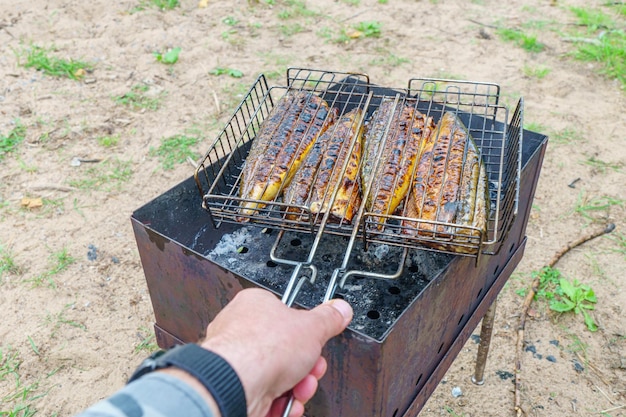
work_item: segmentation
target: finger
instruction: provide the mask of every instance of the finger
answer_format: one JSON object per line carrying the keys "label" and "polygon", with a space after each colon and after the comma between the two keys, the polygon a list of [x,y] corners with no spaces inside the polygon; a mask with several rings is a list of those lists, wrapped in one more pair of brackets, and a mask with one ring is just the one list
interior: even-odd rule
{"label": "finger", "polygon": [[294,400],[293,404],[288,417],[299,417],[303,416],[305,409],[304,405],[299,401],[298,400]]}
{"label": "finger", "polygon": [[324,357],[320,356],[317,361],[316,363],[309,373],[315,377],[319,380],[323,377],[327,369],[327,362]]}
{"label": "finger", "polygon": [[316,391],[318,387],[318,382],[317,378],[310,374],[305,377],[293,388],[292,392],[296,400],[297,400],[304,404],[312,398]]}
{"label": "finger", "polygon": [[344,300],[340,299],[333,299],[314,308],[308,316],[309,320],[313,321],[317,323],[317,327],[322,333],[323,343],[326,343],[330,338],[339,334],[345,329],[352,319],[353,315],[352,307]]}

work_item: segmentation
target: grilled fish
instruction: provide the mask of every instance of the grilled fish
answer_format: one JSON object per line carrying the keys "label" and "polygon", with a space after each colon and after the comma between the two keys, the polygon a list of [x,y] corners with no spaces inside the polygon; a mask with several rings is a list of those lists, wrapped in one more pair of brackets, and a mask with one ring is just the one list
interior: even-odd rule
{"label": "grilled fish", "polygon": [[[242,171],[240,195],[243,199],[252,200],[272,201],[289,182],[319,135],[324,132],[333,121],[335,113],[330,111],[328,104],[317,95],[305,91],[295,93],[287,93],[276,105],[262,124],[254,140]],[[241,201],[241,215],[250,216],[265,205],[255,201]],[[237,220],[246,221],[246,217],[241,217]]]}
{"label": "grilled fish", "polygon": [[[351,222],[361,202],[359,179],[359,169],[362,153],[362,145],[363,131],[362,124],[363,110],[355,109],[346,114],[338,120],[333,128],[327,130],[326,134],[322,137],[324,145],[311,154],[311,159],[320,159],[314,180],[309,177],[312,183],[310,195],[310,212],[316,214],[330,212],[335,220]],[[335,187],[339,186],[335,199],[331,201]],[[353,137],[354,145],[350,151]],[[343,166],[345,165],[345,171],[342,176]],[[311,161],[314,165],[317,161]],[[303,178],[299,183],[307,178]]]}
{"label": "grilled fish", "polygon": [[[370,191],[366,197],[366,208],[370,213],[388,215],[392,214],[404,199],[409,191],[414,168],[417,162],[422,143],[429,137],[435,127],[432,117],[427,118],[411,105],[399,103],[395,104],[395,100],[391,98],[384,98],[379,107],[374,113],[365,133],[365,143],[363,167],[361,173],[362,183],[365,188],[372,180]],[[385,217],[374,217],[379,229],[385,221]]]}
{"label": "grilled fish", "polygon": [[[487,178],[485,166],[480,157],[479,151],[468,130],[453,112],[445,112],[432,135],[423,144],[417,169],[414,177],[406,212],[406,217],[417,219],[475,227],[484,232],[486,228],[488,213]],[[421,223],[417,232],[418,222],[413,221],[403,221],[404,232],[413,235],[418,232],[423,235],[431,235],[434,231],[442,233],[452,233],[451,227],[439,225],[435,228],[434,223]],[[446,249],[462,251],[463,248],[451,247]],[[468,234],[468,228],[460,234]]]}

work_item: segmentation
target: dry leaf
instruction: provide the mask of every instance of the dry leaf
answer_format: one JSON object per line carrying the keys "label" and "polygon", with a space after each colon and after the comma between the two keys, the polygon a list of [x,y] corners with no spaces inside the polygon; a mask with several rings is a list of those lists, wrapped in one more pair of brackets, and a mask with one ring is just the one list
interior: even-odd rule
{"label": "dry leaf", "polygon": [[21,199],[21,206],[26,208],[28,209],[32,209],[39,208],[43,206],[43,203],[41,198],[28,198],[26,197]]}
{"label": "dry leaf", "polygon": [[363,32],[360,31],[352,28],[350,28],[346,30],[346,34],[349,38],[354,39],[355,39],[359,38],[363,36]]}
{"label": "dry leaf", "polygon": [[198,3],[198,8],[206,8],[208,5],[208,0],[200,0]]}
{"label": "dry leaf", "polygon": [[85,69],[81,68],[79,68],[74,72],[74,76],[78,77],[76,78],[81,78],[85,76],[86,74],[86,73]]}

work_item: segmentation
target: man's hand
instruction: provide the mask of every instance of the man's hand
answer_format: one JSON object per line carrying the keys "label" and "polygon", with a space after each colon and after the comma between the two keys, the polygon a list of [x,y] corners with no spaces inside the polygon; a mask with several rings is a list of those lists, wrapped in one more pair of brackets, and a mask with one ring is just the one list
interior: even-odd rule
{"label": "man's hand", "polygon": [[326,372],[326,362],[321,355],[322,348],[330,338],[342,332],[352,320],[353,311],[349,304],[342,300],[333,300],[308,311],[289,308],[270,292],[260,289],[247,289],[242,291],[224,308],[207,328],[206,338],[200,345],[220,355],[230,363],[241,379],[245,391],[249,417],[280,417],[288,400],[285,394],[291,390],[295,398],[290,417],[302,416],[304,405],[317,391],[318,381]]}

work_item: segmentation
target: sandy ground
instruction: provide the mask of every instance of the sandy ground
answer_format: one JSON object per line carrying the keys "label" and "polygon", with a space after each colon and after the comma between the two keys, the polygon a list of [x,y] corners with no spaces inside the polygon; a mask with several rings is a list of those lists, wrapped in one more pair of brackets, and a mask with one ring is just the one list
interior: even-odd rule
{"label": "sandy ground", "polygon": [[[367,72],[374,83],[403,87],[410,77],[440,77],[492,82],[502,86],[502,101],[510,107],[524,97],[526,127],[551,136],[527,231],[529,243],[523,260],[501,293],[485,386],[474,386],[469,380],[477,345],[470,339],[420,416],[513,416],[513,373],[518,319],[523,299],[516,293],[529,285],[532,273],[547,263],[556,251],[574,239],[611,221],[617,231],[569,252],[557,265],[566,277],[592,286],[598,300],[593,316],[599,325],[598,332],[587,331],[580,315],[556,315],[543,303],[534,303],[526,331],[526,344],[534,348],[523,353],[522,404],[530,416],[626,416],[625,216],[626,98],[619,84],[598,74],[598,65],[574,61],[567,55],[573,48],[561,36],[576,25],[570,6],[595,7],[611,14],[601,1],[479,1],[443,0],[439,1],[339,2],[226,2],[208,1],[205,8],[186,0],[176,9],[162,12],[150,6],[138,12],[136,1],[0,1],[0,134],[7,135],[18,123],[26,128],[26,140],[0,162],[0,245],[18,267],[0,276],[0,364],[15,371],[0,375],[0,408],[2,415],[70,416],[123,385],[130,372],[154,346],[152,308],[130,222],[131,212],[194,173],[187,161],[165,170],[151,149],[158,148],[163,138],[187,132],[200,132],[201,141],[192,148],[199,155],[204,153],[244,93],[261,72],[280,85],[288,66]],[[79,81],[52,77],[23,66],[25,53],[33,45],[56,49],[51,55],[88,61],[94,67]],[[498,38],[495,27],[530,28],[547,47],[541,53],[529,53]],[[340,30],[359,22],[380,22],[382,36],[335,43]],[[134,109],[115,101],[139,84],[161,105],[156,109]],[[182,47],[177,64],[169,66],[157,61],[152,52]],[[241,70],[242,78],[210,74],[216,67]],[[583,216],[577,208],[596,202],[614,202]],[[550,69],[543,79],[529,75],[533,69]],[[113,147],[100,144],[105,135],[119,139]],[[452,396],[453,387],[460,387],[463,396]],[[10,414],[21,403],[30,408]],[[23,206],[24,198],[34,201],[34,207]]]}

